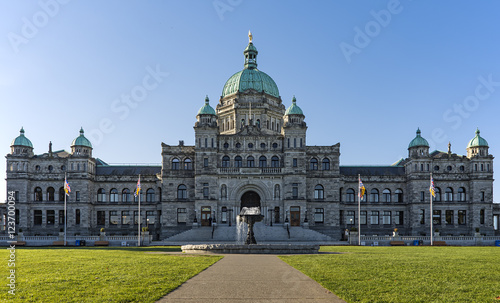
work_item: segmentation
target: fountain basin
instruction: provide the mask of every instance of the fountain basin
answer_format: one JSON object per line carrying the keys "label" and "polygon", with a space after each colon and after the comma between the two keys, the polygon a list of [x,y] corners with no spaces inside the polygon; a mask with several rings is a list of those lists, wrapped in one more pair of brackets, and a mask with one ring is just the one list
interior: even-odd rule
{"label": "fountain basin", "polygon": [[318,253],[320,246],[312,244],[254,244],[250,245],[240,244],[201,244],[197,245],[184,245],[180,247],[184,253],[203,254],[314,254]]}

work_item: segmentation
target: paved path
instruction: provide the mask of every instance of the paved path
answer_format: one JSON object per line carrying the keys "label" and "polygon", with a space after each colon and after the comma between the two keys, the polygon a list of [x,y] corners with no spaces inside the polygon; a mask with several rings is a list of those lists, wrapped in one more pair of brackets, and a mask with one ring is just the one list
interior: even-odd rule
{"label": "paved path", "polygon": [[158,301],[163,303],[190,302],[211,303],[215,302],[230,303],[250,302],[254,303],[261,302],[271,303],[276,302],[296,303],[323,302],[345,302],[302,273],[287,264],[274,255],[247,255],[234,254],[225,255],[223,259],[191,279],[169,294]]}

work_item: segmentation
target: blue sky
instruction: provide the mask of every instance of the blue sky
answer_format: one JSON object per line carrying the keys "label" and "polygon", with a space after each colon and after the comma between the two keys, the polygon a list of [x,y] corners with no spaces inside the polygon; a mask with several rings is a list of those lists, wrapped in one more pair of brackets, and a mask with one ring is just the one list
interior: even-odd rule
{"label": "blue sky", "polygon": [[[194,143],[193,127],[197,111],[204,103],[205,95],[209,95],[211,104],[214,108],[220,97],[224,83],[233,74],[243,68],[243,51],[248,42],[247,33],[251,29],[258,51],[258,68],[271,76],[277,84],[285,106],[289,107],[293,94],[306,116],[308,145],[330,145],[341,142],[341,165],[388,165],[407,155],[407,148],[418,126],[433,149],[446,150],[449,140],[455,153],[466,154],[466,146],[478,126],[490,146],[490,154],[500,154],[500,137],[495,134],[500,125],[500,66],[498,53],[500,44],[500,1],[442,1],[259,1],[237,0],[195,1],[93,1],[43,0],[39,1],[1,1],[0,7],[0,102],[2,111],[0,139],[0,155],[10,153],[10,144],[23,126],[38,155],[47,151],[50,140],[54,150],[68,149],[82,126],[94,146],[93,155],[109,163],[161,163],[161,142],[174,145],[183,140],[190,145]],[[0,185],[0,196],[5,198],[5,180]],[[126,96],[132,94],[140,101],[127,101]],[[5,161],[0,161],[0,171],[5,172]],[[500,192],[500,186],[495,183],[495,192]],[[498,160],[493,169],[500,171]]]}

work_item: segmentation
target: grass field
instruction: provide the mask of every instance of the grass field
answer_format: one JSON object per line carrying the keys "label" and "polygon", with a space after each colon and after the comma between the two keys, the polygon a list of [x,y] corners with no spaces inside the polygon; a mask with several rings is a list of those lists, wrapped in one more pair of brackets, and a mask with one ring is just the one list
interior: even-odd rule
{"label": "grass field", "polygon": [[12,302],[154,302],[221,258],[217,256],[193,256],[160,254],[154,252],[180,251],[180,247],[155,247],[133,248],[109,247],[105,248],[21,248],[16,250],[16,296],[8,294],[8,250],[3,249],[2,258],[5,265],[0,265],[0,300]]}
{"label": "grass field", "polygon": [[279,257],[284,261],[306,274],[337,295],[348,302],[500,302],[500,248],[496,247],[322,247],[321,252],[342,252],[342,254],[298,255]]}

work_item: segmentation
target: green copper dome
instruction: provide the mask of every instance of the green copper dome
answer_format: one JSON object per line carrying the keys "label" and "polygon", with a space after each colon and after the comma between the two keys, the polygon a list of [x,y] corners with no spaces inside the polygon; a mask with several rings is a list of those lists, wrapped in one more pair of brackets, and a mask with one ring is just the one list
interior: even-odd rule
{"label": "green copper dome", "polygon": [[296,100],[295,95],[292,100],[292,105],[286,110],[285,115],[304,115],[303,112],[300,107],[296,105]]}
{"label": "green copper dome", "polygon": [[84,136],[84,131],[82,127],[80,131],[80,136],[73,140],[71,146],[84,146],[92,148],[92,145],[90,141]]}
{"label": "green copper dome", "polygon": [[427,140],[422,137],[421,136],[421,132],[419,128],[418,128],[416,132],[416,136],[410,143],[408,147],[408,148],[420,146],[425,146],[429,147],[429,144]]}
{"label": "green copper dome", "polygon": [[205,101],[205,105],[199,109],[201,110],[198,111],[198,115],[216,115],[216,113],[214,109],[209,105],[209,100],[208,96],[206,96]]}
{"label": "green copper dome", "polygon": [[488,147],[488,144],[486,140],[480,136],[480,132],[478,128],[475,133],[476,133],[476,135],[468,144],[467,148],[478,147],[482,146],[484,147]]}
{"label": "green copper dome", "polygon": [[256,59],[258,52],[252,41],[252,36],[249,32],[249,43],[244,51],[245,61],[243,70],[236,73],[229,78],[226,82],[223,89],[222,96],[223,97],[239,92],[243,92],[250,89],[254,89],[258,92],[263,92],[275,97],[279,97],[279,91],[277,85],[271,77],[265,73],[257,69],[257,59]]}
{"label": "green copper dome", "polygon": [[25,132],[23,128],[23,126],[20,131],[20,135],[12,141],[11,146],[24,146],[28,147],[33,148],[32,142],[27,138],[26,138],[24,134]]}

